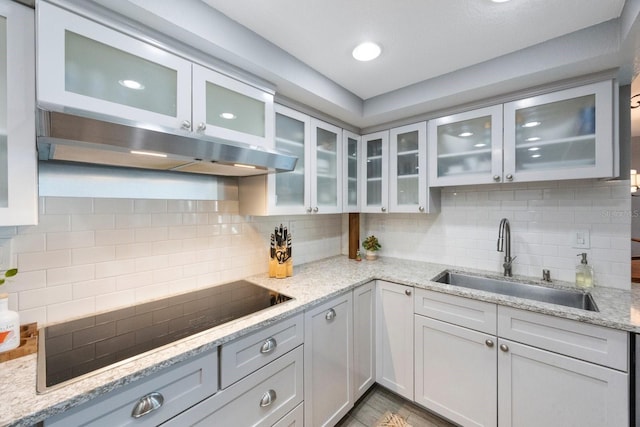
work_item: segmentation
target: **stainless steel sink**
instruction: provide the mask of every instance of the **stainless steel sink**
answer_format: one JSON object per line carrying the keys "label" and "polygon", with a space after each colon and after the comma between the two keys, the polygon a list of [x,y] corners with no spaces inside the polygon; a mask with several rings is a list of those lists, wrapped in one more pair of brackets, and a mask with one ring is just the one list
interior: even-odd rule
{"label": "stainless steel sink", "polygon": [[441,283],[505,295],[528,299],[591,311],[599,311],[592,296],[588,293],[583,292],[576,290],[552,288],[537,285],[478,276],[470,274],[447,271],[444,271],[433,281]]}

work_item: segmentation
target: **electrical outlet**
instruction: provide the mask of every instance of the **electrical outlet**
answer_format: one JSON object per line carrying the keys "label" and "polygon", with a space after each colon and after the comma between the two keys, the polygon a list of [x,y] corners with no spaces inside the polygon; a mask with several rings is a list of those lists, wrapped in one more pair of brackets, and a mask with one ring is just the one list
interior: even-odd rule
{"label": "electrical outlet", "polygon": [[590,230],[586,229],[581,230],[577,230],[573,232],[572,239],[572,247],[582,249],[590,249]]}

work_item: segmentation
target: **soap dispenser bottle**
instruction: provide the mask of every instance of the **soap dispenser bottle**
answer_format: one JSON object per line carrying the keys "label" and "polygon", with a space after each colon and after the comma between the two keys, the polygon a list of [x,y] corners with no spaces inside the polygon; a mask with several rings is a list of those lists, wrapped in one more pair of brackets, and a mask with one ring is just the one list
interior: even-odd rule
{"label": "soap dispenser bottle", "polygon": [[581,253],[576,256],[581,257],[581,261],[576,267],[576,286],[583,288],[591,288],[594,284],[594,279],[593,268],[588,264],[587,259],[587,253]]}

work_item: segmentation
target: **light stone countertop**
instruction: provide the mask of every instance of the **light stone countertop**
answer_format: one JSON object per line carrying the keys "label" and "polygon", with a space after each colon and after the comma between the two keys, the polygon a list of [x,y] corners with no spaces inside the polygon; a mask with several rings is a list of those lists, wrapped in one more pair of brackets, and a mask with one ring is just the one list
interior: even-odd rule
{"label": "light stone countertop", "polygon": [[[591,291],[600,312],[592,312],[432,282],[433,278],[446,269],[471,272],[489,276],[498,276],[498,274],[437,264],[390,258],[359,262],[340,256],[295,267],[293,277],[282,279],[269,279],[265,274],[246,278],[252,282],[291,296],[293,300],[180,340],[163,348],[154,350],[78,381],[44,394],[36,394],[36,355],[30,355],[0,364],[0,426],[29,426],[157,371],[297,313],[374,279],[378,279],[514,307],[631,332],[640,332],[640,288],[627,291],[595,286]],[[574,286],[566,282],[556,282],[550,286]],[[515,281],[531,282],[531,278],[514,277]]]}

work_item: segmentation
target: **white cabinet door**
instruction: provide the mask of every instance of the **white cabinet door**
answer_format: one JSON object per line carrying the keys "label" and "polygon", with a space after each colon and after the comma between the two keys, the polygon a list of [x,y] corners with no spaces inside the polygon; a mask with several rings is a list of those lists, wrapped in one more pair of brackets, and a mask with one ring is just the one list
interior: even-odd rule
{"label": "white cabinet door", "polygon": [[502,104],[439,118],[429,121],[428,126],[428,139],[429,183],[433,186],[444,186],[467,185],[502,182],[502,136]]}
{"label": "white cabinet door", "polygon": [[613,83],[611,80],[542,95],[505,104],[504,109],[504,169],[505,179],[516,182],[568,179],[609,177],[613,176],[613,154],[617,142],[614,137],[613,122],[614,113],[613,104]]}
{"label": "white cabinet door", "polygon": [[361,177],[360,181],[361,189],[361,212],[378,213],[384,213],[388,210],[389,154],[389,131],[382,131],[375,133],[362,136],[361,141],[362,148],[361,171]]}
{"label": "white cabinet door", "polygon": [[497,392],[496,337],[418,315],[415,315],[415,402],[463,426],[497,426],[497,410],[496,406]]}
{"label": "white cabinet door", "polygon": [[262,90],[198,65],[193,64],[193,130],[215,137],[265,147],[272,145],[274,128],[274,112],[273,95]]}
{"label": "white cabinet door", "polygon": [[354,289],[353,294],[353,334],[354,346],[353,378],[354,402],[362,396],[376,381],[375,368],[375,354],[376,350],[375,335],[375,313],[376,309],[375,300],[375,281]]}
{"label": "white cabinet door", "polygon": [[348,292],[310,310],[305,313],[304,378],[305,425],[317,427],[335,425],[349,410],[353,406],[352,375],[353,348],[352,325],[352,293]]}
{"label": "white cabinet door", "polygon": [[359,179],[361,175],[361,160],[362,156],[361,137],[349,131],[343,130],[343,212],[360,212],[360,196]]}
{"label": "white cabinet door", "polygon": [[413,314],[414,306],[413,287],[395,284],[383,281],[377,281],[376,290],[376,372],[377,382],[387,388],[410,400],[414,398],[414,348],[413,344],[414,336],[413,330],[414,324]]}
{"label": "white cabinet door", "polygon": [[191,116],[191,63],[156,47],[85,18],[44,2],[39,2],[37,10],[38,15],[37,88],[38,104],[45,109],[59,110],[64,107],[136,122],[149,123],[172,129],[190,128]]}
{"label": "white cabinet door", "polygon": [[311,146],[312,150],[311,187],[311,203],[309,207],[312,213],[342,213],[342,128],[311,118]]}
{"label": "white cabinet door", "polygon": [[426,122],[419,123],[396,128],[390,130],[389,196],[389,212],[395,212],[422,213],[429,212],[427,178],[427,171]]}
{"label": "white cabinet door", "polygon": [[37,160],[35,137],[35,66],[33,10],[12,1],[2,0],[0,4],[0,62],[5,65],[0,71],[0,226],[27,225],[37,224],[38,213]]}
{"label": "white cabinet door", "polygon": [[557,427],[575,426],[586,427],[625,427],[629,425],[629,400],[628,396],[629,382],[628,374],[600,366],[499,338],[498,367],[498,393],[499,411],[498,418],[500,427],[536,427],[540,426]]}

